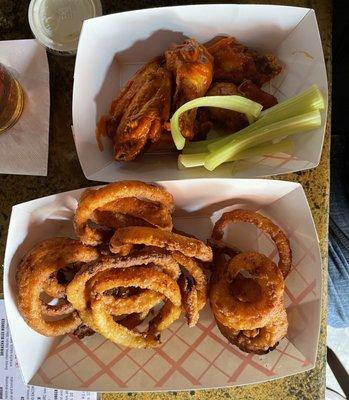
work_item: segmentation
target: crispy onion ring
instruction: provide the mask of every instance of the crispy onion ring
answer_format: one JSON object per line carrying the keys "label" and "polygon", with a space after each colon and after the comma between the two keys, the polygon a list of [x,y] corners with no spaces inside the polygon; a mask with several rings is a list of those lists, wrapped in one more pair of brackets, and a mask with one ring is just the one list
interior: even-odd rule
{"label": "crispy onion ring", "polygon": [[68,283],[72,280],[76,273],[81,267],[84,264],[80,263],[73,263],[58,270],[49,277],[44,284],[44,292],[52,298],[63,299],[66,297],[66,288]]}
{"label": "crispy onion ring", "polygon": [[206,275],[204,274],[201,263],[194,259],[185,256],[179,252],[173,252],[172,255],[175,261],[185,268],[194,280],[197,292],[198,292],[198,306],[200,311],[203,308],[206,302],[207,293],[208,287]]}
{"label": "crispy onion ring", "polygon": [[138,313],[133,313],[128,315],[120,320],[117,322],[129,329],[133,329],[135,328],[142,323],[147,316],[148,316],[149,312],[145,311],[146,312]]}
{"label": "crispy onion ring", "polygon": [[164,305],[158,314],[154,319],[150,321],[149,326],[149,332],[154,333],[160,332],[164,330],[180,317],[181,313],[181,306],[175,304],[171,301],[166,301]]}
{"label": "crispy onion ring", "polygon": [[138,181],[123,181],[112,183],[96,190],[89,190],[81,196],[74,218],[74,226],[77,236],[86,244],[97,245],[101,243],[103,239],[103,235],[97,231],[88,226],[88,221],[93,219],[94,211],[102,207],[107,207],[107,204],[123,198],[138,198],[136,199],[157,203],[168,209],[170,214],[174,209],[174,201],[172,195],[160,187]]}
{"label": "crispy onion ring", "polygon": [[[159,345],[159,340],[158,335],[154,332],[140,332],[128,329],[114,321],[113,317],[108,307],[108,301],[104,299],[103,292],[116,287],[139,287],[143,289],[149,289],[158,293],[164,296],[176,307],[180,309],[181,303],[181,297],[178,285],[175,281],[166,274],[146,267],[129,267],[131,268],[116,270],[110,270],[101,280],[97,280],[93,286],[91,296],[92,296],[91,307],[93,319],[100,333],[108,339],[115,343],[135,348],[145,348],[154,347]],[[113,310],[114,315],[122,314],[123,308],[117,314],[114,305]]]}
{"label": "crispy onion ring", "polygon": [[235,330],[223,325],[217,320],[217,325],[221,332],[230,342],[238,347],[243,351],[260,355],[265,354],[273,350],[278,344],[287,334],[288,324],[286,311],[284,306],[280,304],[274,317],[265,326],[252,330],[254,331],[244,330]]}
{"label": "crispy onion ring", "polygon": [[98,328],[93,321],[91,310],[89,306],[89,292],[94,283],[98,278],[99,273],[112,269],[119,269],[137,266],[151,265],[155,264],[157,268],[161,268],[172,276],[179,275],[180,270],[176,261],[168,254],[164,252],[160,253],[153,251],[146,250],[124,257],[103,257],[80,270],[76,275],[71,283],[67,286],[67,297],[69,301],[79,313],[81,320],[92,329],[99,332]]}
{"label": "crispy onion ring", "polygon": [[52,316],[63,315],[71,310],[65,303],[62,307],[56,306],[45,305],[39,296],[44,292],[45,283],[51,275],[55,273],[60,269],[71,263],[80,262],[87,263],[93,261],[98,257],[98,253],[96,249],[86,246],[75,240],[68,238],[54,238],[43,241],[35,246],[28,252],[19,265],[16,276],[18,289],[18,308],[23,318],[31,328],[45,336],[58,336],[73,331],[80,325],[81,321],[78,315],[75,311],[65,316],[61,319],[52,321],[46,320],[44,316]]}
{"label": "crispy onion ring", "polygon": [[268,234],[274,242],[279,252],[279,261],[278,266],[282,272],[283,276],[286,277],[290,270],[292,262],[292,255],[288,238],[285,235],[283,231],[268,218],[256,212],[248,210],[237,209],[237,210],[224,213],[215,225],[212,234],[212,239],[217,242],[221,241],[223,239],[224,231],[227,225],[239,221],[253,224],[264,232]]}
{"label": "crispy onion ring", "polygon": [[[106,296],[109,298],[105,301],[108,304],[110,313],[113,315],[117,315],[137,313],[141,314],[146,313],[146,315],[149,311],[163,300],[164,296],[160,293],[147,289],[146,289],[140,293],[136,294],[123,298],[116,298],[116,299],[111,296]],[[103,276],[97,280],[103,279]]]}
{"label": "crispy onion ring", "polygon": [[73,333],[73,335],[80,339],[82,339],[85,337],[91,336],[95,334],[95,331],[94,331],[89,327],[84,324],[81,324]]}
{"label": "crispy onion ring", "polygon": [[60,299],[60,300],[57,305],[52,305],[41,302],[42,309],[41,310],[43,316],[46,317],[56,317],[64,315],[70,314],[74,311],[74,307],[65,299]]}
{"label": "crispy onion ring", "polygon": [[[212,248],[215,257],[225,253],[227,255],[231,258],[241,252],[239,250],[232,247],[228,246],[221,241],[217,241],[211,238],[207,240],[208,245]],[[214,262],[213,265],[215,264]]]}
{"label": "crispy onion ring", "polygon": [[[106,212],[132,216],[133,217],[145,221],[149,224],[165,230],[172,230],[173,225],[172,222],[172,218],[170,210],[164,205],[160,203],[156,203],[133,197],[127,197],[123,198],[119,198],[100,207],[96,211],[100,214]],[[91,220],[94,220],[92,216]]]}
{"label": "crispy onion ring", "polygon": [[172,253],[172,257],[183,267],[184,267],[190,278],[183,275],[182,276],[179,282],[183,301],[183,307],[185,311],[189,327],[195,326],[199,318],[199,311],[205,306],[206,302],[208,286],[207,283],[207,279],[203,271],[201,264],[196,260],[185,256],[181,253],[177,251]]}
{"label": "crispy onion ring", "polygon": [[113,231],[117,229],[129,226],[152,226],[143,219],[137,218],[132,216],[119,213],[115,213],[110,211],[102,211],[102,212],[98,209],[94,211],[93,216],[94,222],[88,222],[88,227],[97,230],[102,237],[103,235],[103,242],[109,240]]}
{"label": "crispy onion ring", "polygon": [[[275,315],[276,309],[275,305],[281,302],[284,289],[284,281],[280,270],[272,261],[262,254],[250,252],[248,253],[241,253],[231,259],[227,265],[225,274],[218,279],[213,279],[210,291],[210,301],[212,309],[216,319],[222,324],[226,326],[233,327],[237,330],[251,330],[266,325],[272,316]],[[230,285],[234,280],[242,271],[248,272],[252,278],[259,284],[261,291],[261,295],[259,299],[251,302],[244,302],[233,296],[231,292]]]}
{"label": "crispy onion ring", "polygon": [[[156,270],[159,270],[165,273],[175,280],[179,280],[178,279],[181,273],[181,270],[177,260],[175,260],[171,253],[163,252],[164,256],[172,257],[172,261],[168,261],[171,259],[169,258],[162,258],[160,257],[158,261],[154,263],[148,265]],[[147,253],[147,250],[144,251],[139,251],[138,255],[139,254]],[[160,254],[162,253],[157,253]]]}
{"label": "crispy onion ring", "polygon": [[192,327],[196,325],[199,319],[198,293],[196,289],[195,285],[191,279],[183,275],[182,275],[178,281],[179,286],[181,291],[182,300],[182,304],[184,309],[189,327]]}
{"label": "crispy onion ring", "polygon": [[133,245],[142,245],[159,247],[171,251],[177,251],[182,253],[188,257],[194,257],[202,261],[208,262],[212,260],[212,249],[196,238],[182,236],[168,231],[164,231],[149,227],[126,227],[116,231],[110,241],[110,251],[117,254],[120,252],[124,252],[125,249],[131,249]]}

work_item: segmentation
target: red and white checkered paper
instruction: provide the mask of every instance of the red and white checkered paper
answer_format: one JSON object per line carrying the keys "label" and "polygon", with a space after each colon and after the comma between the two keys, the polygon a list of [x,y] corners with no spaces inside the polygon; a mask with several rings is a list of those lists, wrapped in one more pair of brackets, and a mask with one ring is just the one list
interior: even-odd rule
{"label": "red and white checkered paper", "polygon": [[[46,345],[39,368],[31,370],[30,383],[41,386],[98,391],[145,391],[193,389],[222,387],[260,382],[300,372],[312,368],[315,362],[319,325],[321,276],[320,271],[320,257],[316,234],[304,193],[300,185],[287,182],[260,180],[196,180],[164,183],[166,187],[174,194],[177,206],[175,217],[175,227],[197,235],[202,239],[209,237],[214,223],[225,210],[242,207],[256,210],[270,217],[283,228],[290,240],[294,258],[292,270],[286,280],[285,303],[287,307],[290,326],[287,338],[282,341],[275,351],[263,356],[243,353],[224,338],[217,328],[208,305],[203,311],[196,327],[188,328],[183,317],[162,334],[163,344],[157,349],[131,349],[116,345],[97,335],[80,340],[71,335]],[[28,222],[34,223],[33,216],[46,214],[43,237],[54,236],[54,232],[71,235],[71,216],[80,191],[73,191],[16,206],[14,213],[21,212],[22,222],[27,223],[22,210],[27,208]],[[277,252],[272,241],[252,226],[240,223],[230,227],[226,235],[226,241],[244,250],[259,250],[277,261]],[[35,336],[36,344],[40,344],[44,338],[23,325],[23,332],[19,332],[16,318],[21,316],[14,316],[10,323],[20,364],[26,363],[24,353],[29,351],[28,347],[17,348],[18,341],[25,341],[28,331]],[[11,310],[11,299],[7,293],[6,300]],[[10,225],[9,240],[14,235]]]}

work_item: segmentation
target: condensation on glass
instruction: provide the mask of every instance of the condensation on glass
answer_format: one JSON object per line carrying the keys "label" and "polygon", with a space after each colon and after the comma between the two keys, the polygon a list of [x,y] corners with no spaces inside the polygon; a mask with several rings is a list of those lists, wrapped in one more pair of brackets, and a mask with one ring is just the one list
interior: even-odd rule
{"label": "condensation on glass", "polygon": [[18,82],[4,65],[0,63],[0,134],[4,132],[14,125],[18,120],[22,114],[24,103],[24,94],[21,86],[19,82]]}

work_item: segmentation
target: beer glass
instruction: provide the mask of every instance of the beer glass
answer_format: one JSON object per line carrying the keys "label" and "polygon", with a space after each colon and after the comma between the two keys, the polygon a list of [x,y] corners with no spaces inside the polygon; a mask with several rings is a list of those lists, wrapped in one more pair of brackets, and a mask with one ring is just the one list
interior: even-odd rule
{"label": "beer glass", "polygon": [[23,110],[24,100],[24,94],[22,88],[20,84],[13,76],[4,65],[0,63],[0,134],[4,132],[11,127],[17,122],[20,117]]}

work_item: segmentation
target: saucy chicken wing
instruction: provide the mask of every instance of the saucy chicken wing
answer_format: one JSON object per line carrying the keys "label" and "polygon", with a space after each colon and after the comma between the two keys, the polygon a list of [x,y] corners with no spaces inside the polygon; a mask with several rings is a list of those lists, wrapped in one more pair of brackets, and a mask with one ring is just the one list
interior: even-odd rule
{"label": "saucy chicken wing", "polygon": [[264,110],[270,108],[278,103],[276,97],[264,91],[250,80],[245,79],[238,87],[239,94],[262,105]]}
{"label": "saucy chicken wing", "polygon": [[[177,45],[172,49],[165,52],[166,62],[166,66],[173,74],[175,78],[175,82],[176,86],[172,106],[172,112],[176,111],[180,106],[189,101],[205,95],[212,81],[213,75],[213,58],[204,46],[200,44],[194,39],[188,39],[182,45]],[[193,109],[182,115],[180,119],[180,127],[182,135],[190,141],[195,135],[197,130],[195,124],[196,114],[197,110]]]}
{"label": "saucy chicken wing", "polygon": [[113,139],[115,152],[115,159],[127,161],[132,160],[143,150],[148,143],[153,143],[159,140],[164,130],[164,122],[169,120],[171,105],[171,91],[172,81],[170,72],[165,67],[164,59],[159,57],[153,60],[141,68],[128,83],[111,105],[109,116],[101,120],[97,130],[104,130],[109,137]]}
{"label": "saucy chicken wing", "polygon": [[[248,121],[245,115],[238,112],[233,111],[215,107],[210,107],[206,108],[202,108],[201,112],[206,114],[207,120],[212,121],[216,125],[225,130],[232,132],[238,131],[248,125]],[[217,82],[212,85],[207,93],[207,96],[234,95],[240,95],[235,84],[228,82]]]}
{"label": "saucy chicken wing", "polygon": [[[232,133],[242,129],[248,125],[248,120],[244,114],[233,111],[220,108],[208,107],[199,110],[199,129],[200,133],[205,134],[211,129],[214,124],[225,130]],[[262,90],[250,80],[245,80],[238,86],[231,82],[216,82],[212,84],[206,95],[209,96],[232,95],[237,95],[245,97],[257,102],[263,105],[263,109],[266,109],[276,104],[277,104],[277,99],[272,95]]]}
{"label": "saucy chicken wing", "polygon": [[224,37],[216,40],[212,43],[206,44],[208,50],[214,58],[214,81],[225,81],[232,82],[238,85],[247,78],[260,87],[281,72],[282,68],[275,56],[271,54],[260,54],[256,51],[252,50],[240,43],[234,37]]}

